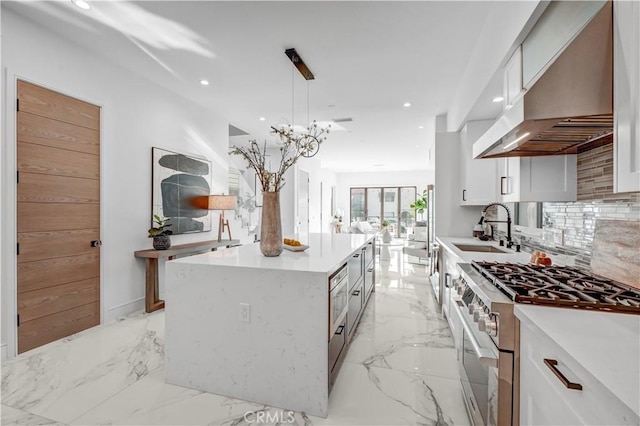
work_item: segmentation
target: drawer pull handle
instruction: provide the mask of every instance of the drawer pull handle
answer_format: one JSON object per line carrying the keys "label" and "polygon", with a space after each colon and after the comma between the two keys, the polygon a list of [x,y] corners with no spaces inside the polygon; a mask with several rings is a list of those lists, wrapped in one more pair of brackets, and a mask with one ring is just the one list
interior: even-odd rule
{"label": "drawer pull handle", "polygon": [[346,326],[342,325],[338,327],[335,333],[337,335],[341,335],[343,332],[345,327]]}
{"label": "drawer pull handle", "polygon": [[547,366],[568,389],[581,390],[583,389],[582,385],[578,383],[574,383],[569,381],[559,370],[557,366],[558,363],[557,360],[549,359],[544,359],[544,362]]}
{"label": "drawer pull handle", "polygon": [[507,195],[508,193],[506,188],[505,190],[505,184],[504,184],[507,178],[508,177],[501,177],[500,180],[500,194],[503,195]]}

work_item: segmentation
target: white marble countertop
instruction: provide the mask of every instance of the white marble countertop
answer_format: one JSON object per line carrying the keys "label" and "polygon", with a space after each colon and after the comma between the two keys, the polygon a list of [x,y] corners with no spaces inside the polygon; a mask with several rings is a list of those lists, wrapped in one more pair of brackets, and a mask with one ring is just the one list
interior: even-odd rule
{"label": "white marble countertop", "polygon": [[188,264],[251,268],[260,268],[272,270],[301,271],[328,273],[332,272],[342,265],[356,251],[369,241],[373,239],[376,235],[356,234],[347,234],[311,233],[308,239],[309,248],[303,252],[295,252],[284,250],[280,256],[274,257],[266,257],[260,252],[259,243],[249,244],[218,251],[205,253],[174,260],[170,262]]}
{"label": "white marble countertop", "polygon": [[540,330],[551,339],[571,358],[585,369],[602,385],[638,415],[640,416],[640,316],[636,315],[586,311],[575,309],[567,309],[517,304],[514,311],[520,321]]}

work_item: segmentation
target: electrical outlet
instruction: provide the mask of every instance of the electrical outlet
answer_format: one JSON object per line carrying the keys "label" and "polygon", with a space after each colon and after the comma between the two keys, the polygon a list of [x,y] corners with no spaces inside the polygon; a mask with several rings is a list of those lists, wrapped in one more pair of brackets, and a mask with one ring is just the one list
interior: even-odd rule
{"label": "electrical outlet", "polygon": [[245,322],[250,322],[250,314],[251,308],[250,304],[244,303],[240,303],[239,308],[239,317],[240,321]]}

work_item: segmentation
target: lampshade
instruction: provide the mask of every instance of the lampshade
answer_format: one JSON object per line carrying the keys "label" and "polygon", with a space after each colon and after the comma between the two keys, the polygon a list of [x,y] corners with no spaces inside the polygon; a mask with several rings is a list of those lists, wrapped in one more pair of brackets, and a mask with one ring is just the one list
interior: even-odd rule
{"label": "lampshade", "polygon": [[233,195],[211,195],[207,196],[199,196],[195,197],[191,200],[191,204],[195,207],[200,209],[211,210],[235,210],[237,203],[237,197]]}
{"label": "lampshade", "polygon": [[233,195],[208,195],[208,210],[235,210],[237,203],[237,197]]}

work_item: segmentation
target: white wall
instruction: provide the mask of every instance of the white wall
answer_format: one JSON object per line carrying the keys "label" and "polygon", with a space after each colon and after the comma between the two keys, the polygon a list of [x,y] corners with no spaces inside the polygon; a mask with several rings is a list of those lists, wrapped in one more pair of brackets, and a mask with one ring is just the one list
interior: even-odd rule
{"label": "white wall", "polygon": [[435,154],[436,162],[435,185],[435,236],[471,237],[474,224],[478,222],[481,212],[481,207],[459,205],[460,175],[460,134],[456,132],[436,133],[436,141]]}
{"label": "white wall", "polygon": [[[15,78],[19,77],[61,92],[102,106],[102,190],[102,321],[108,321],[123,314],[142,309],[144,300],[144,262],[133,257],[134,250],[152,247],[146,232],[150,224],[151,194],[151,147],[155,146],[184,153],[203,155],[213,162],[213,192],[223,193],[228,190],[228,123],[221,117],[144,79],[116,66],[94,54],[43,30],[10,11],[2,9],[2,45],[3,91],[7,104],[3,106],[7,112],[2,125],[3,152],[0,173],[5,184],[2,188],[2,290],[2,342],[12,348],[14,336],[15,300],[15,178]],[[172,236],[174,244],[217,238],[217,215],[213,214],[213,232]]]}
{"label": "white wall", "polygon": [[540,1],[502,1],[494,3],[481,31],[478,35],[476,45],[454,96],[447,114],[447,131],[456,131],[461,129],[471,109],[499,67],[503,66],[517,39],[527,32],[527,25],[531,25],[530,19],[534,13],[541,13]]}
{"label": "white wall", "polygon": [[382,172],[360,173],[340,173],[336,175],[336,193],[337,203],[336,208],[342,209],[345,213],[343,221],[347,225],[351,223],[350,212],[350,188],[355,187],[396,186],[416,186],[419,194],[430,184],[434,183],[434,174],[424,169],[424,171],[396,171]]}

